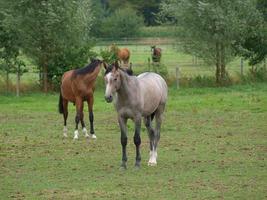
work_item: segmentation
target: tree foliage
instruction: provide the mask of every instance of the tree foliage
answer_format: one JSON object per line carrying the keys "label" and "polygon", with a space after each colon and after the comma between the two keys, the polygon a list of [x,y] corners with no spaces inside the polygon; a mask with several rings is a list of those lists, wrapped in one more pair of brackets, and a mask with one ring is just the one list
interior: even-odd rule
{"label": "tree foliage", "polygon": [[256,8],[254,1],[248,0],[205,0],[201,1],[197,0],[165,0],[161,5],[161,16],[165,16],[167,19],[171,19],[175,25],[179,26],[179,40],[181,41],[185,51],[195,55],[203,59],[207,62],[216,66],[216,82],[221,83],[227,79],[226,64],[233,59],[236,52],[233,46],[238,42],[244,41],[246,35],[251,33],[248,27],[261,23],[261,16]]}
{"label": "tree foliage", "polygon": [[101,32],[102,36],[114,38],[118,38],[135,36],[137,33],[139,29],[143,24],[143,18],[137,15],[137,14],[133,9],[129,8],[125,8],[123,9],[119,9],[114,12],[111,16],[104,19],[101,28]]}
{"label": "tree foliage", "polygon": [[159,7],[162,0],[148,0],[144,1],[136,0],[109,0],[107,4],[110,9],[114,11],[119,8],[121,9],[126,7],[130,7],[134,9],[140,14],[143,16],[145,24],[148,25],[156,25],[157,23],[157,21],[155,16],[159,11]]}
{"label": "tree foliage", "polygon": [[[63,71],[67,68],[81,65],[86,63],[89,55],[91,45],[89,36],[92,19],[90,11],[91,7],[90,1],[86,0],[75,0],[71,1],[53,0],[10,0],[6,5],[6,9],[11,11],[12,15],[16,20],[16,28],[19,32],[19,36],[21,41],[21,45],[23,52],[34,60],[43,76],[43,89],[47,91],[55,73],[59,71]],[[74,57],[77,59],[68,60]]]}
{"label": "tree foliage", "polygon": [[[27,70],[24,63],[20,58],[20,48],[21,42],[19,38],[19,33],[15,25],[16,23],[14,18],[8,10],[3,9],[0,13],[0,71],[1,71],[6,75],[6,79],[7,91],[9,90],[9,74],[12,73],[17,73],[18,78],[19,77],[24,73],[27,71]],[[2,7],[4,6],[1,2]]]}
{"label": "tree foliage", "polygon": [[245,36],[245,39],[241,41],[236,43],[237,45],[236,44],[237,53],[248,59],[250,65],[255,65],[261,62],[265,59],[266,59],[267,53],[267,1],[263,0],[258,0],[256,6],[259,11],[262,15],[263,20],[259,21],[258,22],[258,23],[249,24],[248,28],[248,32]]}

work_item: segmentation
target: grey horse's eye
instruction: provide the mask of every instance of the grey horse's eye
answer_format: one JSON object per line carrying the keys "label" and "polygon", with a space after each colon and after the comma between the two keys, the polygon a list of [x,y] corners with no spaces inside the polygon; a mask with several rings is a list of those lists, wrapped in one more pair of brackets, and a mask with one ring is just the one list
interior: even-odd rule
{"label": "grey horse's eye", "polygon": [[117,81],[117,78],[115,78],[114,81]]}

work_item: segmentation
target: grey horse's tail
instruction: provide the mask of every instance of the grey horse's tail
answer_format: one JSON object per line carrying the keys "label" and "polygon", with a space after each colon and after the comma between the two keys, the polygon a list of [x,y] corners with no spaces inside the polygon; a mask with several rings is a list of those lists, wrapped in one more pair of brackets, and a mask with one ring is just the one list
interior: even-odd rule
{"label": "grey horse's tail", "polygon": [[151,115],[151,121],[153,121],[155,114],[155,113],[154,111]]}
{"label": "grey horse's tail", "polygon": [[63,99],[61,91],[60,90],[59,101],[58,106],[58,110],[60,114],[63,114],[64,109],[63,106]]}

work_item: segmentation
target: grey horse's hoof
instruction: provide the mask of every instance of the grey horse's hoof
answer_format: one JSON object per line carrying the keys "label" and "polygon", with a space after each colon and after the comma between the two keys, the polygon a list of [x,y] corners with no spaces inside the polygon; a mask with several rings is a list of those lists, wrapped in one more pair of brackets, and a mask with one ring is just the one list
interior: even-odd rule
{"label": "grey horse's hoof", "polygon": [[155,162],[148,162],[148,166],[156,166],[158,164]]}
{"label": "grey horse's hoof", "polygon": [[127,170],[127,166],[126,163],[122,163],[120,167],[121,170]]}
{"label": "grey horse's hoof", "polygon": [[137,161],[135,164],[135,168],[138,169],[140,169],[141,165],[140,161]]}

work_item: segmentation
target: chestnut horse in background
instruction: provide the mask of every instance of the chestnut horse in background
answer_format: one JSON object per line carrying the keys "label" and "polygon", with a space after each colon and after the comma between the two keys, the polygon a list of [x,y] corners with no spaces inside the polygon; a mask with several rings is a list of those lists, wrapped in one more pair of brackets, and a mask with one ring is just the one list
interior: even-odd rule
{"label": "chestnut horse in background", "polygon": [[161,57],[161,53],[162,49],[157,47],[154,45],[155,46],[151,46],[152,56],[152,61],[155,62],[160,62]]}
{"label": "chestnut horse in background", "polygon": [[124,65],[128,66],[130,57],[130,52],[128,48],[121,48],[123,49],[119,49],[117,53],[117,56],[120,61],[122,61],[123,65]]}
{"label": "chestnut horse in background", "polygon": [[129,66],[130,52],[128,48],[121,48],[121,49],[117,46],[114,44],[112,44],[109,49],[110,49],[110,51],[114,53],[119,61],[122,62],[122,67],[125,68],[129,68]]}
{"label": "chestnut horse in background", "polygon": [[100,71],[102,61],[98,60],[92,60],[90,64],[84,68],[73,70],[68,71],[63,74],[61,82],[60,94],[58,107],[59,109],[59,113],[63,114],[64,120],[64,126],[63,133],[64,137],[67,137],[67,129],[66,124],[67,126],[68,108],[68,102],[70,101],[76,105],[76,115],[75,119],[76,125],[74,135],[74,139],[78,139],[78,125],[80,121],[82,126],[82,131],[86,137],[89,137],[84,121],[83,106],[83,102],[86,101],[88,105],[89,114],[90,128],[91,138],[95,138],[93,121],[94,121],[93,109],[94,97],[93,95],[94,91],[94,87],[96,79]]}

